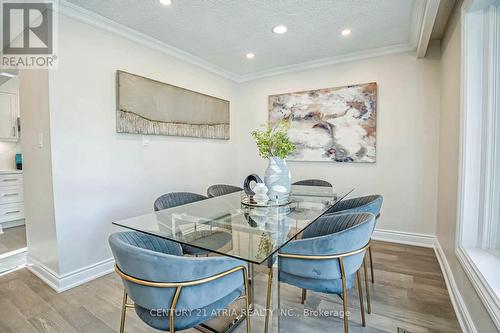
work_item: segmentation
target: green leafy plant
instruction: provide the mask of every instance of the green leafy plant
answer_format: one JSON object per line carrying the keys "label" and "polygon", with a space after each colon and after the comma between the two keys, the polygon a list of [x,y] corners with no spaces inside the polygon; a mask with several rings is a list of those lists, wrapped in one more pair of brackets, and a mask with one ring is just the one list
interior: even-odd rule
{"label": "green leafy plant", "polygon": [[285,158],[296,150],[296,146],[290,139],[287,133],[290,126],[287,121],[282,121],[273,127],[267,126],[266,130],[255,130],[250,133],[255,139],[259,152],[259,154],[262,158],[266,159],[270,157],[278,157],[283,159]]}

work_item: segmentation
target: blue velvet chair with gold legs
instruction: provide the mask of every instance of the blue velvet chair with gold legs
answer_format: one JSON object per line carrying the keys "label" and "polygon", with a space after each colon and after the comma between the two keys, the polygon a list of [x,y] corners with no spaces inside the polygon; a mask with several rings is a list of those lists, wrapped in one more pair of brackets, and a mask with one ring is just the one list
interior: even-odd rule
{"label": "blue velvet chair with gold legs", "polygon": [[[382,205],[383,201],[383,197],[380,195],[370,195],[366,196],[358,197],[341,201],[329,210],[326,215],[337,214],[362,213],[371,213],[375,215],[377,221],[380,216],[380,212]],[[371,280],[374,284],[374,271],[372,253],[371,245],[368,250],[369,254],[370,267],[371,273]],[[369,313],[372,311],[369,309]]]}
{"label": "blue velvet chair with gold legs", "polygon": [[348,332],[347,290],[357,285],[359,297],[362,325],[366,327],[360,271],[363,266],[366,282],[366,265],[364,265],[364,257],[375,225],[375,215],[368,213],[361,214],[342,214],[324,217],[320,218],[304,231],[302,239],[293,241],[286,245],[278,254],[279,262],[279,282],[286,283],[307,290],[340,295],[343,301],[344,319],[344,332]]}
{"label": "blue velvet chair with gold legs", "polygon": [[[154,210],[158,211],[199,201],[208,199],[207,197],[196,193],[186,192],[171,192],[161,196],[154,201]],[[205,230],[198,231],[194,231],[192,236],[196,240],[192,243],[198,245],[202,248],[206,248],[205,244],[210,243],[212,247],[215,243],[221,248],[231,241],[232,237],[229,233],[218,231],[213,232]],[[200,255],[208,255],[209,251],[183,244],[182,247],[184,254],[199,256]]]}
{"label": "blue velvet chair with gold legs", "polygon": [[[225,309],[238,298],[244,298],[247,314],[249,310],[248,288],[246,264],[239,260],[227,257],[215,257],[203,258],[185,257],[179,244],[157,237],[137,232],[121,232],[110,235],[109,243],[116,261],[116,271],[123,281],[124,289],[121,317],[120,332],[124,332],[126,308],[134,308],[136,313],[143,322],[152,327],[159,330],[172,332],[192,328],[212,318],[216,313]],[[246,319],[247,333],[250,332],[250,323],[248,315]],[[128,299],[133,300],[133,304],[129,303]]]}

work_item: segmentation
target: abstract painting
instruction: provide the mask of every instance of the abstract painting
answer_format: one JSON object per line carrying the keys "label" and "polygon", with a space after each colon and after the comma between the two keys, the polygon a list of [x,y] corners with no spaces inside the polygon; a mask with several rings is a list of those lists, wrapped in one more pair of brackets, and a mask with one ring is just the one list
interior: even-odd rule
{"label": "abstract painting", "polygon": [[297,148],[294,154],[287,159],[292,160],[309,161],[358,162],[372,163],[376,162],[376,131],[377,99],[377,83],[369,83],[333,88],[329,88],[269,96],[268,105],[270,126],[284,120],[288,122],[290,126],[288,133]]}
{"label": "abstract painting", "polygon": [[230,131],[230,124],[229,101],[210,96],[122,71],[117,71],[117,96],[116,127],[117,133],[125,133],[149,135],[179,136],[215,139],[229,139]]}

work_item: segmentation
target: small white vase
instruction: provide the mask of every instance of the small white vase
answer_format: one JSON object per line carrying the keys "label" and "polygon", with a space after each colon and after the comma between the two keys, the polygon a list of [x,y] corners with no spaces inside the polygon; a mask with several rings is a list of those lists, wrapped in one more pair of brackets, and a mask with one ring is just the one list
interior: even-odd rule
{"label": "small white vase", "polygon": [[277,157],[269,157],[269,163],[265,173],[264,182],[268,189],[268,195],[271,201],[277,199],[281,201],[288,199],[291,189],[291,174],[285,160]]}

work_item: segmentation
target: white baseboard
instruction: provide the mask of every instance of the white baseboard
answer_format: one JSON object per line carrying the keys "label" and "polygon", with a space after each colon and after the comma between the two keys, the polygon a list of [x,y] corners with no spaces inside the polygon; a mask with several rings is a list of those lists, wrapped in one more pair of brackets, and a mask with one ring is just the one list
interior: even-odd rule
{"label": "white baseboard", "polygon": [[442,248],[438,240],[436,238],[434,249],[443,274],[449,294],[450,298],[458,320],[461,328],[464,333],[478,333],[476,328],[466,306],[459,290],[454,279],[453,274],[450,267]]}
{"label": "white baseboard", "polygon": [[27,262],[27,268],[34,274],[50,286],[54,290],[59,293],[75,287],[100,277],[110,273],[114,271],[114,259],[110,258],[74,271],[60,275],[40,262],[40,261],[33,257],[28,255]]}
{"label": "white baseboard", "polygon": [[18,220],[12,221],[0,223],[0,234],[5,232],[4,231],[4,230],[10,228],[25,225],[25,219],[22,219]]}
{"label": "white baseboard", "polygon": [[397,231],[381,229],[376,228],[373,234],[372,239],[377,240],[409,245],[433,248],[436,240],[436,236],[427,234],[413,233]]}
{"label": "white baseboard", "polygon": [[26,267],[26,256],[27,248],[25,247],[20,249],[16,250],[0,255],[0,275],[8,274],[8,273],[20,268]]}

